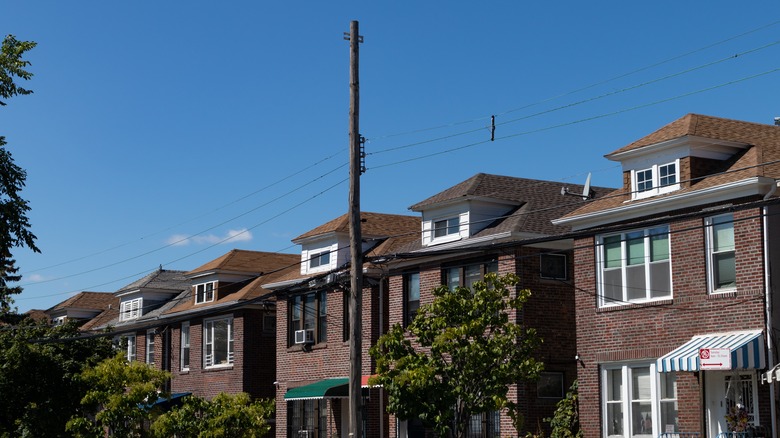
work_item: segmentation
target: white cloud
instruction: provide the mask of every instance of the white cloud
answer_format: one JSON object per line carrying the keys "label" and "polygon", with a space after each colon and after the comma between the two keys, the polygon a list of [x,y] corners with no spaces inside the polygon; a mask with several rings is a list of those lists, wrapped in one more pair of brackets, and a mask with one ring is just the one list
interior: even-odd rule
{"label": "white cloud", "polygon": [[197,235],[189,237],[188,236],[179,234],[170,236],[166,241],[167,244],[177,246],[183,246],[191,244],[202,245],[227,244],[230,243],[251,241],[253,237],[252,233],[245,228],[244,229],[232,230],[228,230],[225,235],[216,235],[212,234],[206,235]]}
{"label": "white cloud", "polygon": [[30,275],[25,277],[25,280],[32,282],[40,282],[45,281],[45,279],[42,275],[38,274],[32,274]]}

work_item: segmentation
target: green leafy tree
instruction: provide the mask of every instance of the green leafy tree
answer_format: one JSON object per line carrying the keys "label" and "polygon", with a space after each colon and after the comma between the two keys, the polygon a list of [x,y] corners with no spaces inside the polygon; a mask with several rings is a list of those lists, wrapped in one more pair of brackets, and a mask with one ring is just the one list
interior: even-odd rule
{"label": "green leafy tree", "polygon": [[72,340],[79,335],[77,325],[70,323],[55,328],[41,322],[36,322],[28,318],[0,328],[0,436],[56,437],[65,435],[65,425],[69,418],[81,409],[79,401],[86,393],[88,389],[79,376],[83,370],[113,355],[115,351],[109,339],[99,338]]}
{"label": "green leafy tree", "polygon": [[580,428],[579,419],[578,382],[575,380],[567,393],[565,398],[559,401],[556,405],[556,410],[553,417],[544,420],[550,424],[552,429],[550,438],[583,438],[583,433]]}
{"label": "green leafy tree", "polygon": [[81,379],[90,388],[80,401],[87,415],[75,415],[67,424],[67,430],[77,437],[103,437],[107,436],[118,437],[143,437],[148,435],[144,426],[159,414],[151,405],[160,397],[166,397],[167,394],[159,391],[170,377],[170,373],[159,370],[137,361],[128,362],[121,351],[113,357],[102,361],[94,367],[84,370],[81,375]]}
{"label": "green leafy tree", "polygon": [[175,408],[156,419],[151,428],[152,436],[163,438],[173,437],[180,438],[255,438],[265,436],[270,430],[269,420],[272,416],[274,411],[274,400],[260,400],[252,401],[249,395],[245,393],[233,395],[222,393],[209,402],[199,397],[190,396],[186,397],[181,407]]}
{"label": "green leafy tree", "polygon": [[493,273],[485,275],[485,281],[475,282],[472,289],[459,287],[451,291],[444,285],[433,290],[434,300],[431,304],[421,306],[413,322],[405,329],[397,324],[371,348],[370,353],[376,361],[376,374],[374,382],[384,386],[389,398],[388,410],[402,419],[419,418],[432,427],[441,436],[465,437],[471,416],[504,408],[516,413],[516,406],[507,399],[508,385],[522,381],[537,378],[544,365],[531,356],[541,341],[533,328],[526,328],[510,321],[510,315],[520,310],[530,295],[529,290],[519,290],[514,298],[512,293],[518,281],[517,276],[510,274],[500,277]]}
{"label": "green leafy tree", "polygon": [[[5,137],[0,135],[0,314],[8,313],[13,302],[12,296],[21,292],[21,288],[17,286],[11,287],[9,283],[15,283],[22,280],[10,249],[17,247],[26,247],[36,252],[40,252],[35,244],[36,237],[32,234],[27,214],[30,209],[28,202],[21,197],[20,192],[25,185],[26,172],[14,163],[11,153],[7,150]],[[24,53],[35,47],[37,43],[26,41],[18,41],[13,35],[8,35],[4,39],[0,48],[0,106],[6,106],[5,100],[13,96],[29,94],[33,91],[17,86],[15,79],[29,80],[33,75],[25,69],[31,64],[23,58]]]}

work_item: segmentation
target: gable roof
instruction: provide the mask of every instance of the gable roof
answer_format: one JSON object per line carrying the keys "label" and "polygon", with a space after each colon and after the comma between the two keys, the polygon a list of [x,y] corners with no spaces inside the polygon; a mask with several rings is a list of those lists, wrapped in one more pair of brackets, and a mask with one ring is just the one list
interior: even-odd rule
{"label": "gable roof", "polygon": [[[361,236],[365,238],[368,237],[385,237],[408,232],[409,228],[417,224],[419,230],[420,219],[414,216],[390,214],[367,212],[361,212]],[[309,238],[329,233],[349,233],[349,214],[344,214],[301,235],[292,240],[294,243],[298,243]]]}
{"label": "gable roof", "polygon": [[662,142],[689,136],[746,144],[748,148],[736,154],[730,159],[723,161],[721,166],[712,170],[709,175],[690,182],[690,186],[671,192],[648,198],[631,200],[629,205],[626,201],[630,199],[630,188],[622,187],[603,197],[592,201],[559,219],[565,221],[595,213],[632,205],[648,204],[666,198],[675,197],[757,177],[780,178],[780,126],[768,125],[694,114],[689,114],[634,142],[607,155],[607,159],[625,152],[636,150]]}
{"label": "gable roof", "polygon": [[300,256],[296,254],[288,254],[234,249],[224,255],[188,272],[187,275],[192,276],[195,274],[213,271],[222,271],[239,272],[258,275],[279,269],[279,268],[298,263]]}

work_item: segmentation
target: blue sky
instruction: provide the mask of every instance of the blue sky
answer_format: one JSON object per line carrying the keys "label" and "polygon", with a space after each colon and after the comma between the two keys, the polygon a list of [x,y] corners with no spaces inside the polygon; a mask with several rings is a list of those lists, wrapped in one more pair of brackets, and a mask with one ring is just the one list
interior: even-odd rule
{"label": "blue sky", "polygon": [[[190,270],[235,248],[295,252],[291,239],[347,211],[349,68],[349,45],[342,36],[357,19],[365,42],[360,47],[360,125],[366,144],[368,172],[362,177],[362,210],[409,215],[408,206],[480,172],[579,183],[592,171],[594,185],[618,186],[621,170],[602,156],[690,112],[771,124],[780,109],[780,3],[767,1],[649,2],[464,2],[260,2],[256,1],[116,2],[8,1],[0,18],[0,31],[40,44],[27,57],[35,77],[24,85],[36,93],[15,98],[0,110],[0,134],[5,135],[17,163],[29,172],[24,195],[31,205],[30,220],[42,254],[20,249],[14,253],[22,272],[24,292],[15,299],[20,311],[49,307],[81,290],[113,292],[158,267]],[[489,116],[496,115],[496,141],[489,142]]]}

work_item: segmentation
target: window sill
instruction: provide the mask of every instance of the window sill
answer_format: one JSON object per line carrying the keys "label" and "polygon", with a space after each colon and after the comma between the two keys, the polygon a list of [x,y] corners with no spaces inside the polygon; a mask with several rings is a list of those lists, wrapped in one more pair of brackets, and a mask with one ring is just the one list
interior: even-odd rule
{"label": "window sill", "polygon": [[428,246],[434,246],[442,244],[449,243],[457,241],[462,240],[462,238],[459,233],[451,236],[445,236],[431,239],[427,245]]}
{"label": "window sill", "polygon": [[234,366],[233,364],[226,364],[222,365],[217,365],[206,367],[201,371],[205,372],[216,372],[226,370],[232,370]]}
{"label": "window sill", "polygon": [[310,344],[298,344],[287,347],[287,352],[293,352],[302,351],[306,352],[308,351],[322,349],[327,348],[327,342],[320,342],[322,343]]}
{"label": "window sill", "polygon": [[180,370],[178,374],[181,375],[188,375],[190,373],[190,369],[188,368],[186,369],[184,369]]}
{"label": "window sill", "polygon": [[673,304],[674,302],[673,298],[665,298],[663,299],[634,303],[614,305],[605,306],[601,306],[596,309],[596,313],[602,313],[625,310],[650,307],[661,306],[665,306]]}

